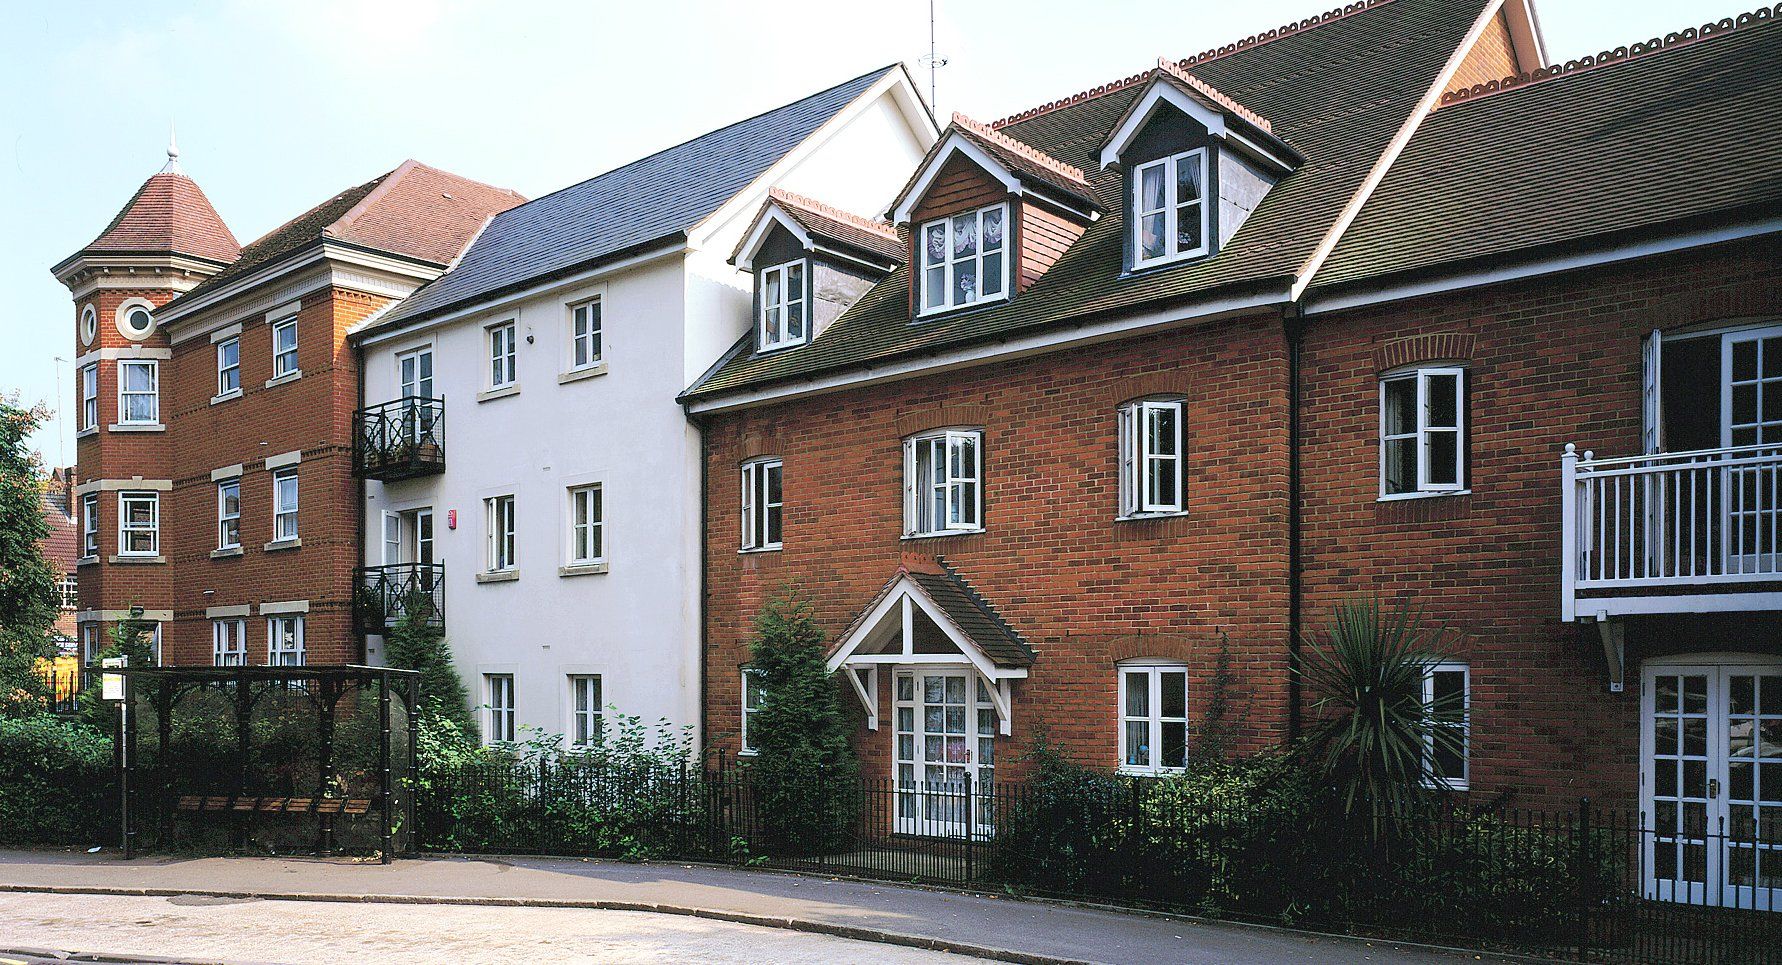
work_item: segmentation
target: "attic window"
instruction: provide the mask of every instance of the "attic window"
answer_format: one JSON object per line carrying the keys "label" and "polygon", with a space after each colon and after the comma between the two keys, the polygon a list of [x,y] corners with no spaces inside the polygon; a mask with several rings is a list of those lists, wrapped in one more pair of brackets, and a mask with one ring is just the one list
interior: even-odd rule
{"label": "attic window", "polygon": [[1205,149],[1196,149],[1138,166],[1132,176],[1134,224],[1134,267],[1145,267],[1206,254],[1208,250],[1208,215],[1206,202],[1207,162]]}
{"label": "attic window", "polygon": [[761,273],[759,321],[759,344],[762,351],[802,344],[806,341],[808,328],[807,313],[806,261],[799,260],[764,269]]}
{"label": "attic window", "polygon": [[920,312],[927,314],[1008,296],[1008,262],[1005,242],[1006,204],[1000,204],[926,223],[921,228],[921,285]]}

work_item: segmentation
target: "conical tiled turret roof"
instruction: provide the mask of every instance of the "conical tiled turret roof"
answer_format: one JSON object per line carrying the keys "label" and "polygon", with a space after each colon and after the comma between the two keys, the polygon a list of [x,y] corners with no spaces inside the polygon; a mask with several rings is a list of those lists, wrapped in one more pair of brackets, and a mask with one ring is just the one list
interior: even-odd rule
{"label": "conical tiled turret roof", "polygon": [[176,253],[228,264],[237,258],[242,248],[199,186],[179,169],[177,147],[168,146],[169,161],[163,169],[148,179],[99,236],[81,251],[85,253]]}

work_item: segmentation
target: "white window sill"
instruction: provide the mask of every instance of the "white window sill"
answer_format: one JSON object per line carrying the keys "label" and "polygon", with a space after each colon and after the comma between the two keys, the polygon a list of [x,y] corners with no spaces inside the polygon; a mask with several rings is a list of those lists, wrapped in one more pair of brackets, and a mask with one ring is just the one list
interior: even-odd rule
{"label": "white window sill", "polygon": [[92,425],[77,432],[75,437],[77,440],[98,435],[100,430],[98,425]]}
{"label": "white window sill", "polygon": [[295,549],[300,548],[302,543],[300,538],[293,537],[286,539],[276,539],[263,545],[263,550],[267,552]]}
{"label": "white window sill", "polygon": [[115,564],[163,564],[167,562],[166,557],[159,555],[121,554],[109,557],[109,562]]}
{"label": "white window sill", "polygon": [[218,559],[243,556],[244,552],[244,548],[238,545],[231,547],[221,548],[211,551],[210,556],[213,559]]}
{"label": "white window sill", "polygon": [[934,532],[912,533],[906,533],[901,539],[908,540],[917,540],[981,534],[985,532],[985,528],[979,527],[978,528],[950,530]]}
{"label": "white window sill", "polygon": [[1456,490],[1424,491],[1384,495],[1377,498],[1376,502],[1391,502],[1421,499],[1431,499],[1449,497],[1471,495],[1473,491],[1469,489]]}
{"label": "white window sill", "polygon": [[476,394],[475,400],[480,403],[516,395],[521,391],[518,382],[501,387],[482,391]]}
{"label": "white window sill", "polygon": [[139,433],[162,432],[166,429],[165,424],[158,423],[115,423],[108,426],[108,430],[115,433]]}
{"label": "white window sill", "polygon": [[1132,522],[1185,517],[1190,514],[1185,510],[1175,510],[1171,511],[1155,511],[1129,514],[1116,517],[1118,522]]}
{"label": "white window sill", "polygon": [[945,305],[919,310],[916,320],[922,320],[945,315],[949,313],[998,304],[1007,301],[1009,296],[1006,292],[995,296],[957,305]]}
{"label": "white window sill", "polygon": [[302,378],[303,374],[302,369],[297,369],[280,375],[268,380],[264,383],[264,387],[269,388],[295,381]]}
{"label": "white window sill", "polygon": [[76,561],[76,566],[84,566],[92,564],[96,564],[100,562],[99,556],[95,555],[79,557]]}
{"label": "white window sill", "polygon": [[755,757],[759,755],[759,751],[754,749],[742,749],[737,752],[737,757]]}
{"label": "white window sill", "polygon": [[599,362],[591,365],[569,370],[558,375],[557,380],[559,384],[566,384],[607,374],[608,368],[606,362]]}
{"label": "white window sill", "polygon": [[739,549],[739,555],[748,555],[766,553],[780,552],[783,548],[783,543],[749,548],[743,548]]}
{"label": "white window sill", "polygon": [[569,564],[560,566],[558,572],[560,577],[570,577],[586,575],[603,574],[608,572],[608,564],[603,561]]}
{"label": "white window sill", "polygon": [[482,584],[497,583],[517,581],[520,576],[520,571],[516,568],[500,571],[487,571],[475,573],[475,579],[477,583]]}
{"label": "white window sill", "polygon": [[243,397],[243,392],[240,388],[213,396],[210,400],[210,405],[215,405],[227,401]]}
{"label": "white window sill", "polygon": [[1207,256],[1210,252],[1210,248],[1205,245],[1198,249],[1140,261],[1136,259],[1127,274],[1135,274]]}
{"label": "white window sill", "polygon": [[[774,353],[805,346],[809,343],[809,339],[789,342],[772,345],[758,345],[756,354],[763,355]],[[942,311],[936,308],[936,312]]]}
{"label": "white window sill", "polygon": [[1468,792],[1469,788],[1469,782],[1465,780],[1455,779],[1427,778],[1420,781],[1420,785],[1426,789],[1438,791]]}
{"label": "white window sill", "polygon": [[1124,776],[1139,777],[1165,778],[1185,774],[1187,768],[1141,767],[1122,765],[1117,768],[1117,774]]}

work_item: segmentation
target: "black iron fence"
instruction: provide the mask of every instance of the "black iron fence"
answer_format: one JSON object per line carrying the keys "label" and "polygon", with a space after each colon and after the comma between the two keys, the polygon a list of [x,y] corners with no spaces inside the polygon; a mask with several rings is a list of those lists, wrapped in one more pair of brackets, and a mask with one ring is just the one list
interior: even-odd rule
{"label": "black iron fence", "polygon": [[72,715],[80,712],[80,694],[89,688],[98,686],[98,668],[72,665],[63,659],[52,663],[47,662],[39,668],[44,685],[42,694],[46,709],[51,713],[61,715]]}
{"label": "black iron fence", "polygon": [[1589,961],[1648,962],[1782,962],[1782,828],[1745,826],[1670,832],[1652,828],[1639,816],[1581,806],[1563,813],[1435,808],[1386,822],[1377,836],[1363,823],[1266,795],[1232,798],[1182,793],[1170,783],[1136,779],[973,786],[969,781],[921,786],[871,778],[757,786],[746,769],[705,770],[609,766],[568,758],[421,771],[416,838],[422,850],[702,860],[1077,899],[1455,944],[1496,947]]}
{"label": "black iron fence", "polygon": [[443,563],[399,563],[355,569],[352,607],[355,629],[362,633],[382,634],[412,610],[422,615],[428,625],[443,628],[445,581]]}
{"label": "black iron fence", "polygon": [[445,404],[443,398],[406,397],[355,411],[353,427],[353,464],[356,473],[364,478],[392,481],[443,472],[445,465],[444,435],[445,429]]}

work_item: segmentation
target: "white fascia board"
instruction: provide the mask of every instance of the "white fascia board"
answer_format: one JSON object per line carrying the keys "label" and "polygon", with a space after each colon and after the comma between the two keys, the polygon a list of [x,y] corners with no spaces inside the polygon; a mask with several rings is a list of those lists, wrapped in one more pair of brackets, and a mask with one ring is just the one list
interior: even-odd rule
{"label": "white fascia board", "polygon": [[297,257],[282,259],[203,295],[189,303],[164,308],[157,319],[158,324],[167,326],[181,319],[196,315],[207,309],[227,301],[248,290],[275,279],[292,274],[300,269],[324,260],[326,256],[324,248],[318,248]]}
{"label": "white fascia board", "polygon": [[922,168],[918,177],[900,199],[892,214],[893,224],[901,224],[909,221],[914,207],[925,194],[947,161],[955,154],[963,154],[1004,185],[1010,193],[1019,194],[1022,190],[1021,182],[1016,175],[955,131],[948,135],[942,146]]}
{"label": "white fascia board", "polygon": [[900,360],[753,390],[743,390],[687,403],[690,414],[719,413],[807,396],[889,382],[987,363],[1004,361],[1128,336],[1134,333],[1171,328],[1284,304],[1289,300],[1285,289],[1253,296],[1222,299],[1181,308],[1113,318],[1072,327],[976,345],[910,360]]}
{"label": "white fascia board", "polygon": [[1387,285],[1327,296],[1315,293],[1303,303],[1307,316],[1336,312],[1359,307],[1587,268],[1769,234],[1782,233],[1782,217],[1759,221],[1601,249],[1567,256],[1535,260],[1482,271],[1451,275],[1425,280]]}
{"label": "white fascia board", "polygon": [[1225,118],[1222,113],[1210,109],[1163,78],[1159,77],[1152,81],[1136,105],[1127,112],[1125,123],[1112,134],[1100,154],[1100,165],[1105,168],[1115,163],[1131,141],[1148,122],[1161,103],[1169,103],[1206,128],[1211,135],[1223,138],[1227,132]]}
{"label": "white fascia board", "polygon": [[810,235],[780,208],[776,202],[770,200],[764,207],[739,250],[735,266],[744,271],[753,271],[753,258],[773,226],[777,224],[785,228],[809,251],[815,245]]}
{"label": "white fascia board", "polygon": [[[189,304],[174,306],[173,310],[157,314],[157,322],[168,326],[181,319],[196,317],[215,309],[231,307],[233,300],[251,290],[278,280],[294,276],[302,269],[318,265],[350,267],[363,270],[381,278],[397,280],[398,286],[408,291],[441,275],[444,269],[353,247],[324,242],[320,247],[291,259],[284,259],[201,296]],[[324,271],[319,282],[331,285],[352,281],[340,273]],[[178,341],[209,331],[201,326],[188,332],[177,333],[173,340]],[[389,289],[375,293],[395,297]],[[291,299],[281,297],[280,304]]]}

